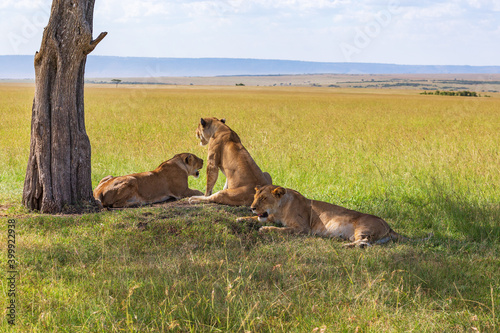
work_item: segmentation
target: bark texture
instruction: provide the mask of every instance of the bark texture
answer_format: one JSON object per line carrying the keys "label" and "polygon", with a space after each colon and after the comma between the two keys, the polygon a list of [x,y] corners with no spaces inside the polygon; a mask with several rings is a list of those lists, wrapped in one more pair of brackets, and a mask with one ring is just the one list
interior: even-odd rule
{"label": "bark texture", "polygon": [[30,152],[23,193],[23,203],[27,208],[45,213],[59,213],[77,206],[91,206],[95,204],[92,193],[91,176],[91,151],[90,142],[85,130],[84,107],[84,76],[86,57],[107,34],[102,32],[94,41],[92,37],[94,0],[53,0],[50,18],[47,26],[44,31],[40,51],[35,54],[34,62],[35,70],[35,93],[32,110],[31,135]]}

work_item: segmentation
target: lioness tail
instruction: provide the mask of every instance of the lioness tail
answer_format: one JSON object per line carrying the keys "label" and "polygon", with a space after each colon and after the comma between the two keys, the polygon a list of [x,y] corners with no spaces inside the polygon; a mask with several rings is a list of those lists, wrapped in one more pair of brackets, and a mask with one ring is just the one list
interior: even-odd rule
{"label": "lioness tail", "polygon": [[391,229],[389,233],[389,235],[392,240],[402,241],[406,241],[410,240],[408,238],[401,235],[397,233],[393,230]]}

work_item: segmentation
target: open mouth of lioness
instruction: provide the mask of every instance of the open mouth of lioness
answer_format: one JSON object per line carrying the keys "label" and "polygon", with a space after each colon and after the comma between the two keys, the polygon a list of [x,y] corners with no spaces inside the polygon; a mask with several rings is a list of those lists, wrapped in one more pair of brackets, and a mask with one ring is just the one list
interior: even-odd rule
{"label": "open mouth of lioness", "polygon": [[258,220],[262,222],[265,222],[267,220],[268,216],[269,216],[267,211],[260,214],[257,214]]}
{"label": "open mouth of lioness", "polygon": [[199,170],[196,170],[195,175],[195,176],[193,177],[198,178],[200,174]]}

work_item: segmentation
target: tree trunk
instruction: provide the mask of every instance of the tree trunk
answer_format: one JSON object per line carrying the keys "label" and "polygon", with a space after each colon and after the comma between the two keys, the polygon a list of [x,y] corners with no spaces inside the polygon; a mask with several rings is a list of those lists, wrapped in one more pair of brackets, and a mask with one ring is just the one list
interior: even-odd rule
{"label": "tree trunk", "polygon": [[53,0],[50,18],[47,26],[44,31],[40,51],[35,54],[34,62],[35,70],[35,93],[32,110],[31,137],[30,152],[23,193],[23,203],[27,208],[45,213],[57,213],[70,210],[76,206],[95,206],[91,182],[91,151],[90,142],[85,130],[84,113],[84,71],[87,56],[107,34],[102,32],[96,40],[92,40],[92,32],[94,0]]}

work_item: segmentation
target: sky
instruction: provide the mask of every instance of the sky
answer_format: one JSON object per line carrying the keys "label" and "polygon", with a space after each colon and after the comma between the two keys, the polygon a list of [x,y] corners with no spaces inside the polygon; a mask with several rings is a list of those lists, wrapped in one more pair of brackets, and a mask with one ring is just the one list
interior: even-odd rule
{"label": "sky", "polygon": [[[328,62],[360,62],[423,65],[474,65],[479,66],[500,65],[500,0],[494,0],[326,0],[96,0],[94,11],[94,39],[104,30],[109,33],[91,54],[97,55],[189,58],[242,58],[294,60]],[[40,47],[42,32],[48,21],[52,0],[0,0],[0,55],[24,54],[33,55]]]}

